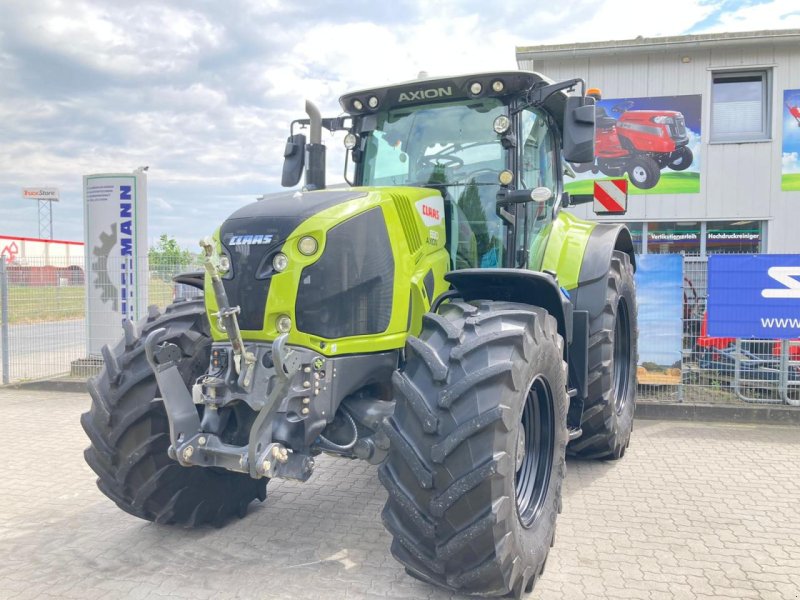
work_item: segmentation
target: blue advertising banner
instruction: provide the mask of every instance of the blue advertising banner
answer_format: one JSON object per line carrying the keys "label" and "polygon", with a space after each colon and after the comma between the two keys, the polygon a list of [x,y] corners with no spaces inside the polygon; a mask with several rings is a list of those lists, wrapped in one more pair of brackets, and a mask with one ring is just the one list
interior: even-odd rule
{"label": "blue advertising banner", "polygon": [[774,255],[713,255],[709,257],[708,272],[708,332],[711,337],[722,337],[779,339],[800,337],[800,255]]}
{"label": "blue advertising banner", "polygon": [[[649,254],[636,256],[637,268],[635,275],[637,288],[638,322],[640,334],[638,342],[639,366],[645,369],[646,373],[639,372],[640,383],[649,383],[645,376],[654,372],[660,373],[662,378],[668,375],[676,377],[674,383],[679,383],[682,340],[683,268],[683,259],[682,255],[666,254]],[[678,370],[675,374],[669,371],[677,366]],[[665,379],[657,383],[668,383]]]}

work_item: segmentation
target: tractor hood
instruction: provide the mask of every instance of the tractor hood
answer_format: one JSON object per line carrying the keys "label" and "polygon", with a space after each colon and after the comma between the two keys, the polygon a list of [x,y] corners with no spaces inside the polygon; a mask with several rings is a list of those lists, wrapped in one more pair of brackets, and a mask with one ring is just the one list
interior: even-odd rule
{"label": "tractor hood", "polygon": [[263,325],[264,308],[272,273],[271,259],[280,249],[289,235],[302,223],[320,212],[338,205],[365,196],[364,192],[345,190],[319,191],[311,193],[289,192],[275,195],[245,206],[232,214],[220,227],[219,240],[225,252],[230,257],[231,270],[223,279],[226,292],[231,298],[236,298],[242,308],[240,319],[242,328],[246,330],[260,330]]}
{"label": "tractor hood", "polygon": [[[217,250],[229,259],[221,276],[229,305],[240,307],[238,318],[245,342],[269,342],[288,330],[288,344],[314,350],[328,356],[393,350],[403,347],[411,322],[418,323],[433,299],[448,288],[443,276],[451,260],[445,247],[444,200],[436,190],[408,187],[376,188],[365,187],[276,194],[238,209],[221,226],[216,235]],[[213,340],[221,342],[229,339],[215,317],[219,309],[214,294],[204,296]]]}

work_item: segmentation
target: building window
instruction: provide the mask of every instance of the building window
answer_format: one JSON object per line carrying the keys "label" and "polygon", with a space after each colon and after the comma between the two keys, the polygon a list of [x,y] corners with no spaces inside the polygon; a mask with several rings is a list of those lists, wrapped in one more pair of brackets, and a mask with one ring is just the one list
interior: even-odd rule
{"label": "building window", "polygon": [[750,220],[729,222],[707,222],[706,254],[718,254],[731,253],[735,254],[752,253],[759,253],[762,249],[762,222]]}
{"label": "building window", "polygon": [[648,224],[647,237],[647,253],[652,254],[679,254],[700,256],[701,252],[701,228],[699,222],[652,222]]}
{"label": "building window", "polygon": [[711,125],[710,142],[734,142],[761,141],[770,139],[770,100],[771,74],[769,70],[753,70],[749,71],[724,71],[714,72],[712,76],[711,117]]}

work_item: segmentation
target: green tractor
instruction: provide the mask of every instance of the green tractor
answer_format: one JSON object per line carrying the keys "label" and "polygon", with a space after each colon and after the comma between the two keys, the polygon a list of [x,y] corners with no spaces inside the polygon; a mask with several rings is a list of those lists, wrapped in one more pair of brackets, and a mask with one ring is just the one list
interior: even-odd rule
{"label": "green tractor", "polygon": [[[556,518],[561,509],[566,454],[595,459],[621,459],[629,443],[634,415],[637,334],[633,243],[625,226],[584,222],[562,210],[579,200],[563,191],[564,162],[591,162],[594,151],[594,107],[580,79],[555,83],[535,73],[514,71],[415,81],[348,94],[339,99],[345,115],[325,120],[307,103],[308,118],[293,122],[285,153],[283,185],[296,186],[305,170],[305,188],[261,199],[234,212],[203,245],[206,270],[176,278],[205,291],[204,298],[177,302],[137,323],[126,321],[117,347],[103,349],[104,369],[88,383],[93,407],[81,419],[92,445],[84,453],[102,491],[124,510],[145,520],[187,526],[221,524],[234,515],[243,516],[253,499],[264,500],[270,478],[309,479],[319,453],[372,462],[388,494],[382,520],[393,538],[391,551],[413,577],[467,594],[520,596],[533,588],[555,539]],[[325,189],[325,152],[321,129],[345,132],[347,188]]]}

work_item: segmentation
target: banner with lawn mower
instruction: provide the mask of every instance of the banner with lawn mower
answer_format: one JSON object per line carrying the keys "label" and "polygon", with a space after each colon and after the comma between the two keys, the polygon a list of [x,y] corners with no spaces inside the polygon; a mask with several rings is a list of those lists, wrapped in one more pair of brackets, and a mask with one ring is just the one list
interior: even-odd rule
{"label": "banner with lawn mower", "polygon": [[700,181],[701,95],[674,96],[604,99],[596,104],[596,157],[594,163],[570,163],[576,178],[565,180],[565,189],[573,194],[591,194],[594,180],[625,177],[630,180],[629,194],[667,194],[700,193]]}
{"label": "banner with lawn mower", "polygon": [[800,191],[800,89],[784,89],[782,129],[783,133],[782,152],[782,168],[781,191]]}

